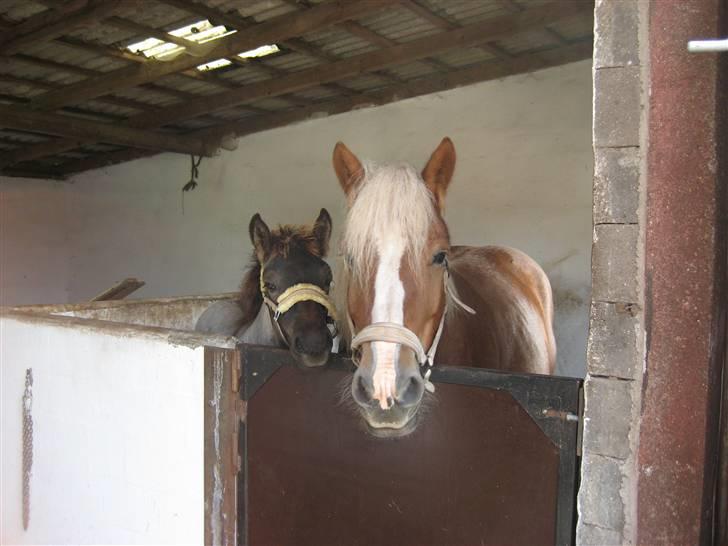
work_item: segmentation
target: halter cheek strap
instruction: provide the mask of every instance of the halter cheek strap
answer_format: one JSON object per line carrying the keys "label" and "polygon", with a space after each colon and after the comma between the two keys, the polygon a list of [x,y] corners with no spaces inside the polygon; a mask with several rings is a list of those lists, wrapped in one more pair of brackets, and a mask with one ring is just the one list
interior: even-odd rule
{"label": "halter cheek strap", "polygon": [[[351,342],[351,350],[355,350],[365,343],[376,342],[387,342],[399,344],[409,348],[413,351],[420,366],[427,365],[427,369],[423,375],[425,382],[425,388],[432,393],[435,389],[434,384],[429,379],[435,356],[444,328],[445,319],[447,314],[447,303],[441,315],[438,327],[429,350],[425,350],[418,336],[409,329],[402,325],[388,322],[381,322],[373,323],[367,326],[354,336]],[[475,310],[464,303],[456,296],[449,282],[449,270],[445,268],[444,281],[445,294],[458,306],[470,314],[476,314]],[[350,331],[355,332],[350,316],[347,314]]]}
{"label": "halter cheek strap", "polygon": [[287,312],[297,303],[305,301],[312,301],[321,305],[326,309],[328,318],[330,318],[334,326],[334,331],[332,335],[334,338],[338,335],[336,311],[327,293],[317,285],[306,283],[300,283],[293,285],[285,290],[275,301],[270,298],[266,289],[263,279],[264,268],[262,266],[259,280],[260,286],[260,291],[264,302],[271,312],[271,318],[277,329],[282,340],[288,345],[288,341],[282,330],[278,321],[281,315]]}

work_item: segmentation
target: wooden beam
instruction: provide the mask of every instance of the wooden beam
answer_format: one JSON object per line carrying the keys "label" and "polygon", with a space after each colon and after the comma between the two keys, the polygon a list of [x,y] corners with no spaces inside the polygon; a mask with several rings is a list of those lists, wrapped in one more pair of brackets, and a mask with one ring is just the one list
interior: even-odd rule
{"label": "wooden beam", "polygon": [[[51,9],[46,10],[30,17],[17,24],[11,24],[9,29],[4,33],[0,42],[0,46],[22,36],[39,30],[50,25],[54,25],[73,13],[88,7],[88,0],[71,0]],[[4,20],[3,25],[8,24]]]}
{"label": "wooden beam", "polygon": [[[153,112],[159,108],[149,104],[131,99],[120,97],[107,96],[95,99],[97,102],[125,108],[129,108],[145,112]],[[19,85],[23,85],[45,90],[52,90],[62,88],[61,84],[54,83],[33,79],[19,77],[6,74],[0,74],[0,82],[4,81]]]}
{"label": "wooden beam", "polygon": [[435,27],[445,31],[452,30],[460,26],[451,22],[444,18],[439,16],[428,9],[422,6],[414,0],[400,0],[400,4],[408,10],[420,17],[426,20]]}
{"label": "wooden beam", "polygon": [[166,31],[138,23],[119,17],[109,17],[105,23],[123,30],[126,30],[142,36],[152,37],[165,42],[169,42],[184,48],[190,53],[195,56],[200,56],[213,47],[208,44],[207,46],[184,38],[173,35]]}
{"label": "wooden beam", "polygon": [[[158,0],[158,1],[199,16],[239,31],[252,27],[257,24],[254,19],[220,11],[214,8],[189,0]],[[334,56],[321,49],[307,43],[303,40],[296,38],[291,38],[278,43],[288,49],[327,61],[337,60]],[[348,95],[352,94],[351,90],[339,84],[328,84],[330,88],[336,92]],[[249,59],[245,61],[251,66],[256,66],[264,69],[270,67],[261,59]],[[236,55],[228,58],[235,63],[239,64],[240,60]],[[277,76],[284,71],[279,70]],[[291,100],[295,102],[296,98]]]}
{"label": "wooden beam", "polygon": [[158,127],[180,120],[207,113],[221,110],[264,97],[273,97],[348,77],[352,77],[376,70],[424,58],[436,53],[456,48],[468,47],[534,29],[592,8],[589,2],[568,3],[556,1],[547,3],[515,15],[510,15],[494,18],[446,32],[412,41],[386,49],[362,54],[338,61],[318,66],[275,79],[254,83],[238,89],[203,97],[178,105],[173,105],[163,109],[155,115],[132,118],[129,125],[144,127]]}
{"label": "wooden beam", "polygon": [[[73,138],[83,140],[101,141],[113,144],[188,154],[210,156],[214,151],[213,147],[198,138],[151,132],[113,124],[96,123],[69,116],[49,113],[27,112],[18,112],[19,109],[0,105],[0,127]],[[25,161],[23,149],[14,153],[11,160],[1,162],[0,166]]]}
{"label": "wooden beam", "polygon": [[0,176],[4,176],[10,178],[22,178],[48,180],[62,181],[66,179],[66,175],[56,171],[51,171],[35,169],[24,167],[10,167],[0,169]]}
{"label": "wooden beam", "polygon": [[220,10],[199,2],[191,0],[157,0],[157,1],[171,6],[183,11],[204,17],[214,24],[221,24],[233,29],[242,30],[256,24],[252,18],[243,17],[233,12],[224,12]]}
{"label": "wooden beam", "polygon": [[[458,28],[462,28],[460,24],[451,21],[433,12],[429,9],[421,5],[418,0],[401,0],[402,5],[413,13],[429,22],[436,27],[445,30],[452,30]],[[477,47],[491,56],[497,58],[511,55],[502,55],[500,49],[489,43],[481,43]],[[440,61],[435,61],[440,64],[444,64]]]}
{"label": "wooden beam", "polygon": [[590,58],[592,54],[592,41],[588,40],[570,45],[521,55],[508,59],[489,60],[469,67],[454,70],[445,74],[431,75],[409,81],[403,84],[368,93],[364,98],[352,98],[319,104],[307,108],[255,117],[249,120],[228,123],[193,133],[201,138],[210,138],[217,139],[233,134],[240,136],[306,120],[312,117],[320,118],[322,114],[333,115],[368,106],[376,106],[403,99],[439,92],[457,87],[533,71]]}
{"label": "wooden beam", "polygon": [[282,15],[259,24],[243,32],[236,33],[214,42],[216,46],[203,56],[195,57],[184,55],[167,62],[153,62],[121,69],[67,87],[62,90],[50,92],[34,100],[34,107],[41,109],[51,110],[70,104],[79,102],[152,81],[167,75],[183,71],[203,63],[231,56],[267,43],[274,43],[347,20],[359,17],[392,4],[396,0],[368,0],[357,2],[328,2],[320,5],[313,9],[291,15]]}
{"label": "wooden beam", "polygon": [[68,14],[62,13],[64,9],[53,10],[59,12],[60,20],[10,39],[5,39],[0,45],[0,55],[12,55],[35,43],[51,40],[87,24],[104,19],[125,5],[121,0],[106,0],[89,3],[88,8]]}
{"label": "wooden beam", "polygon": [[96,155],[82,159],[65,162],[57,166],[56,169],[59,175],[63,176],[109,166],[156,155],[160,152],[131,148],[127,148],[119,151]]}
{"label": "wooden beam", "polygon": [[[456,87],[505,77],[590,58],[592,54],[592,42],[589,40],[571,45],[516,57],[489,61],[470,67],[454,70],[449,73],[415,79],[404,84],[369,93],[365,97],[348,98],[284,112],[255,117],[248,120],[236,121],[192,133],[200,138],[211,138],[215,139],[232,134],[241,136],[303,121],[313,118],[318,119],[322,114],[331,115],[347,112],[353,109],[380,105],[399,100],[442,91]],[[122,150],[79,160],[70,161],[59,167],[59,172],[66,175],[107,166],[156,154],[145,150]]]}
{"label": "wooden beam", "polygon": [[102,56],[112,57],[124,61],[136,63],[144,63],[148,60],[142,54],[135,54],[125,49],[115,47],[97,43],[84,41],[73,37],[58,37],[55,41],[59,42],[66,46],[88,53],[93,53]]}
{"label": "wooden beam", "polygon": [[145,285],[145,282],[135,278],[126,278],[113,286],[105,290],[90,300],[91,302],[117,300],[123,299]]}
{"label": "wooden beam", "polygon": [[[516,15],[510,15],[491,19],[462,28],[402,44],[383,50],[367,53],[274,79],[247,85],[239,89],[204,97],[162,109],[157,114],[147,114],[128,119],[127,125],[140,128],[155,128],[206,113],[225,109],[260,98],[278,96],[344,77],[352,76],[428,56],[435,52],[496,39],[536,28],[587,9],[592,9],[590,3],[567,4],[557,1],[540,6]],[[78,142],[60,140],[51,145],[47,144],[29,147],[25,152],[26,160],[68,150],[78,146]],[[366,102],[368,95],[352,96],[352,102]]]}
{"label": "wooden beam", "polygon": [[[9,58],[0,57],[0,66],[6,63],[17,61],[53,70],[57,70],[87,77],[94,77],[104,73],[98,71],[73,65],[38,58],[23,54],[18,54]],[[183,101],[190,100],[200,96],[198,95],[173,88],[151,83],[147,83],[139,87],[148,89],[153,92],[173,97]],[[67,89],[70,86],[60,86],[56,89],[60,92]],[[125,100],[131,100],[120,97],[114,99]],[[107,100],[99,98],[93,100]],[[214,120],[214,115],[209,119]]]}
{"label": "wooden beam", "polygon": [[[348,31],[349,28],[359,28],[366,32],[370,33],[366,38],[361,35],[357,35],[357,37],[381,47],[388,47],[395,44],[395,42],[387,39],[353,21],[345,21],[336,26]],[[293,7],[297,8],[304,7],[310,9],[315,5],[307,0],[282,0]],[[375,72],[378,76],[389,82],[400,83],[404,80],[396,75],[385,72]],[[318,57],[331,62],[340,59],[333,55],[328,53],[318,48],[314,48],[320,52]],[[285,44],[294,49],[300,44],[290,41]],[[316,56],[314,50],[307,55]],[[307,44],[305,44],[309,47],[314,47]]]}

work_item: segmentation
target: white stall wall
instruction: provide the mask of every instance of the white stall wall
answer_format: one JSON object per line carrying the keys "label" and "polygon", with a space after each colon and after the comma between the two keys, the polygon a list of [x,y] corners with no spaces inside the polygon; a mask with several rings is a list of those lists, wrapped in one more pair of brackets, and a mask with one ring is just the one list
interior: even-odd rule
{"label": "white stall wall", "polygon": [[[71,184],[52,190],[43,183],[24,181],[22,186],[36,192],[33,198],[17,197],[11,206],[48,211],[48,215],[3,214],[2,244],[3,302],[14,303],[85,300],[125,276],[137,276],[148,283],[138,296],[151,297],[222,292],[235,289],[250,252],[247,229],[251,215],[259,211],[267,222],[311,222],[323,205],[333,216],[336,240],[344,217],[344,202],[329,161],[335,141],[342,140],[360,157],[382,161],[405,160],[421,166],[444,135],[453,138],[458,154],[458,164],[448,198],[447,216],[454,244],[509,244],[527,252],[543,265],[552,280],[556,302],[556,323],[560,373],[583,374],[590,278],[592,153],[591,148],[591,63],[587,61],[485,83],[260,133],[240,139],[238,150],[202,162],[199,188],[182,196],[181,187],[190,179],[189,157],[166,154],[80,175]],[[39,236],[25,237],[35,222],[51,220]],[[56,240],[63,233],[65,262],[54,255]],[[64,203],[63,214],[54,211]],[[19,182],[11,183],[16,192]]]}
{"label": "white stall wall", "polygon": [[[130,335],[127,331],[116,333],[85,327],[70,327],[37,320],[2,317],[0,321],[0,362],[2,425],[0,429],[1,481],[0,544],[201,544],[204,539],[204,367],[203,348],[171,344],[163,335]],[[27,404],[32,417],[32,465],[29,483],[29,526],[23,530],[23,408],[27,369],[32,373],[32,402]]]}

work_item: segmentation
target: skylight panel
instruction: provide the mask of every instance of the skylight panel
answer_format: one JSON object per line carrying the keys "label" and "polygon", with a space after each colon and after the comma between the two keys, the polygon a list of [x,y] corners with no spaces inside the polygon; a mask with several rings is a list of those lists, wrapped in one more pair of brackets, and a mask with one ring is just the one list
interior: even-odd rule
{"label": "skylight panel", "polygon": [[[187,40],[196,44],[204,44],[221,38],[237,32],[236,30],[229,30],[223,25],[213,26],[209,20],[202,20],[168,32],[173,36]],[[162,60],[175,57],[185,51],[186,47],[151,37],[129,45],[126,48],[133,53],[141,53],[147,57]],[[279,52],[278,46],[274,44],[261,46],[257,48],[243,52],[237,55],[242,59],[257,58]],[[199,65],[196,68],[201,71],[208,71],[233,64],[227,59],[220,59]]]}
{"label": "skylight panel", "polygon": [[279,52],[280,50],[277,45],[274,44],[270,45],[264,45],[254,49],[238,54],[238,57],[245,59],[246,58],[257,58],[273,54]]}
{"label": "skylight panel", "polygon": [[203,64],[197,66],[197,69],[201,71],[208,71],[213,70],[227,66],[233,63],[227,59],[220,59]]}

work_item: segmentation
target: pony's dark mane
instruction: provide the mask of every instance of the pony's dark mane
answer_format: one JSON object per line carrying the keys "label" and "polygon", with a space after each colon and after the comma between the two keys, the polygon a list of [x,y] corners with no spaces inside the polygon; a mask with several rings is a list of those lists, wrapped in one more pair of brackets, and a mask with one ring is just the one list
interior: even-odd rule
{"label": "pony's dark mane", "polygon": [[243,318],[240,327],[248,326],[257,316],[263,303],[263,299],[260,290],[259,280],[261,267],[254,253],[250,265],[242,278],[238,298],[238,303],[243,313]]}
{"label": "pony's dark mane", "polygon": [[[315,227],[304,225],[281,225],[270,232],[270,250],[263,260],[265,262],[278,255],[287,257],[291,247],[298,247],[315,256],[324,258],[328,250],[328,243],[322,243],[316,235]],[[257,316],[263,303],[263,299],[260,290],[260,283],[261,263],[254,251],[249,266],[241,282],[239,291],[238,302],[243,314],[242,327],[249,325]]]}

